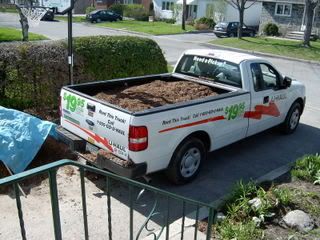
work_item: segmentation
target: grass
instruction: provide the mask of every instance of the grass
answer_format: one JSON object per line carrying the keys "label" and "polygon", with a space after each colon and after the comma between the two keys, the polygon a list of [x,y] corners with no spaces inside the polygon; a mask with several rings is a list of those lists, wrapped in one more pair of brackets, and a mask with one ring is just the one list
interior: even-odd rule
{"label": "grass", "polygon": [[[85,16],[74,16],[72,19],[73,22],[85,22],[86,20]],[[68,17],[66,16],[59,16],[55,15],[55,20],[63,21],[67,21],[68,19]]]}
{"label": "grass", "polygon": [[0,12],[13,13],[17,13],[17,11],[15,7],[0,7]]}
{"label": "grass", "polygon": [[294,167],[291,172],[292,176],[297,178],[303,180],[316,183],[320,183],[319,181],[320,179],[320,154],[315,154],[317,155],[309,155],[305,156],[302,158],[297,160]]}
{"label": "grass", "polygon": [[225,38],[217,39],[211,42],[211,43],[219,45],[248,50],[261,52],[290,57],[308,60],[320,61],[320,41],[311,42],[311,47],[307,48],[303,47],[300,41],[285,40],[259,37],[254,38],[250,37],[246,37],[241,40],[234,38]]}
{"label": "grass", "polygon": [[[19,41],[23,40],[22,39],[22,35],[21,30],[19,30],[12,28],[8,28],[0,27],[0,42]],[[29,31],[29,39],[30,41],[39,40],[44,40],[49,39],[45,37],[45,36],[37,34],[31,33]]]}
{"label": "grass", "polygon": [[163,22],[150,22],[144,21],[126,20],[122,20],[124,21],[110,22],[105,22],[97,24],[97,26],[103,26],[118,29],[128,30],[138,32],[146,33],[154,35],[171,34],[175,34],[182,33],[190,31],[195,29],[192,26],[186,25],[186,31],[182,30],[180,25],[171,24]]}
{"label": "grass", "polygon": [[172,73],[174,69],[174,66],[168,64],[167,67],[167,71],[168,73]]}

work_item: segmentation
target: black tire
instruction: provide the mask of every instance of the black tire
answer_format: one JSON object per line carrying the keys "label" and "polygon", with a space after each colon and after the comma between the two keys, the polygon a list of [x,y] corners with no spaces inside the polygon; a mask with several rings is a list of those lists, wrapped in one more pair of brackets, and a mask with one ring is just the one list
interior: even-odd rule
{"label": "black tire", "polygon": [[230,33],[228,36],[233,38],[237,36],[236,35],[235,33]]}
{"label": "black tire", "polygon": [[[189,138],[184,141],[178,146],[173,155],[170,163],[166,171],[166,174],[170,181],[174,183],[179,185],[187,183],[192,181],[198,174],[200,170],[201,165],[206,159],[207,155],[207,151],[205,146],[203,142],[197,138]],[[186,169],[186,164],[189,159],[189,173]],[[191,153],[194,156],[189,157]],[[181,173],[184,171],[185,169],[185,173]]]}
{"label": "black tire", "polygon": [[282,124],[281,126],[281,130],[286,134],[290,134],[294,132],[298,126],[299,124],[300,117],[302,112],[302,107],[300,103],[296,102],[291,106],[291,107],[289,110],[285,120]]}

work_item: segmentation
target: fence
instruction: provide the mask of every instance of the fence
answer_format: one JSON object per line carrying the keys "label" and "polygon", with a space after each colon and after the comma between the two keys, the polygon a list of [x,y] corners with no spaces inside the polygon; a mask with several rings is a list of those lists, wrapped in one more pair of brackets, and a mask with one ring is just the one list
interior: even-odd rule
{"label": "fence", "polygon": [[[14,190],[17,210],[20,224],[21,238],[26,239],[26,232],[21,201],[20,197],[19,182],[32,177],[42,174],[48,174],[49,180],[54,236],[56,240],[62,239],[61,223],[59,205],[57,179],[57,173],[58,169],[64,166],[75,166],[79,171],[81,189],[82,211],[83,221],[84,239],[89,239],[89,231],[88,227],[86,193],[85,174],[90,172],[105,177],[105,187],[107,203],[107,220],[108,235],[100,238],[105,239],[119,239],[119,237],[113,237],[112,213],[112,203],[113,199],[111,195],[112,187],[111,181],[126,185],[128,200],[128,206],[129,226],[127,226],[129,239],[141,239],[147,236],[152,237],[152,239],[170,239],[170,227],[172,224],[172,215],[177,215],[177,213],[173,214],[172,207],[177,211],[177,203],[181,208],[180,218],[173,217],[179,219],[174,222],[181,221],[180,239],[185,239],[185,226],[187,213],[188,209],[195,209],[192,221],[194,230],[193,239],[198,239],[198,233],[199,217],[200,211],[207,211],[208,215],[208,225],[206,235],[207,240],[211,238],[212,225],[215,214],[215,210],[211,205],[203,203],[180,196],[142,183],[113,174],[109,172],[105,171],[73,161],[67,160],[62,160],[26,171],[6,178],[0,179],[0,187],[7,185],[12,185]],[[134,206],[134,202],[141,201],[142,195],[148,194],[153,196],[152,206],[150,211],[144,214],[145,219],[137,230],[134,229],[134,220],[133,216],[135,211]],[[149,222],[156,217],[161,220],[159,229],[153,229],[148,226]],[[143,237],[142,231],[146,232]],[[189,234],[188,239],[191,239]],[[172,205],[174,201],[175,206]]]}

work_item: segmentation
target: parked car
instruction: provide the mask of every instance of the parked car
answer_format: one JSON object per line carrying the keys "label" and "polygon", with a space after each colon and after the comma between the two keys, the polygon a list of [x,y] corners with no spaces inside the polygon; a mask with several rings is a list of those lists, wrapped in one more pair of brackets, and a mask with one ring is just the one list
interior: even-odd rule
{"label": "parked car", "polygon": [[41,18],[41,21],[53,21],[54,19],[54,9],[50,8],[51,9],[48,9],[44,16]]}
{"label": "parked car", "polygon": [[[239,22],[220,22],[218,23],[217,23],[213,31],[217,37],[223,37],[221,36],[230,37],[236,37],[237,35],[238,30]],[[251,37],[255,36],[256,32],[256,30],[252,28],[247,26],[244,23],[243,28],[243,36],[249,36]]]}
{"label": "parked car", "polygon": [[113,22],[114,21],[121,20],[123,19],[122,16],[110,10],[97,10],[90,12],[86,17],[86,19],[92,23],[96,22],[107,21]]}

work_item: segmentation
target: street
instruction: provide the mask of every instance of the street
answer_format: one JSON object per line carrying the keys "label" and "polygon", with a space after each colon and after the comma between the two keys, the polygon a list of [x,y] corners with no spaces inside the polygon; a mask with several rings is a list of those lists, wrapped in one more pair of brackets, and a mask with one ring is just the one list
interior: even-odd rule
{"label": "street", "polygon": [[[156,173],[151,175],[152,180],[151,184],[159,188],[194,199],[209,203],[214,201],[225,195],[238,180],[242,179],[246,180],[255,179],[265,174],[286,164],[293,162],[302,155],[320,152],[320,100],[319,96],[320,82],[320,65],[297,61],[266,57],[279,71],[288,76],[303,82],[306,86],[307,103],[303,114],[301,118],[301,123],[296,132],[291,135],[284,135],[275,128],[264,132],[221,149],[210,153],[208,161],[204,163],[201,171],[198,177],[192,183],[182,186],[175,186],[168,182],[165,176],[162,172]],[[80,36],[103,35],[131,35],[151,38],[157,42],[162,49],[169,64],[173,65],[178,59],[182,52],[191,48],[215,48],[206,43],[216,38],[213,33],[190,34],[185,34],[161,36],[152,36],[129,33],[80,23],[73,23],[73,36]],[[38,27],[30,28],[30,32],[42,34],[52,39],[65,39],[67,36],[67,22],[55,22],[41,22]],[[7,26],[21,28],[16,15],[12,14],[6,14],[0,13],[0,26]]]}

